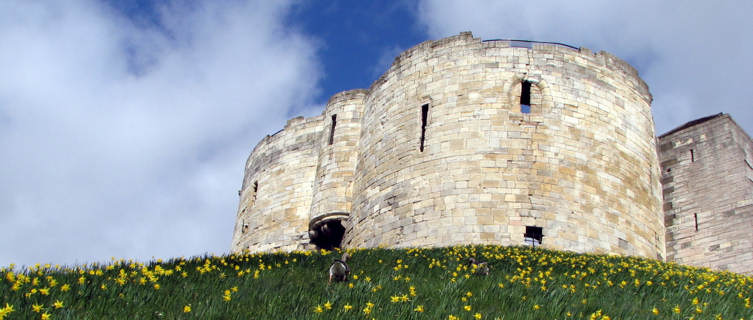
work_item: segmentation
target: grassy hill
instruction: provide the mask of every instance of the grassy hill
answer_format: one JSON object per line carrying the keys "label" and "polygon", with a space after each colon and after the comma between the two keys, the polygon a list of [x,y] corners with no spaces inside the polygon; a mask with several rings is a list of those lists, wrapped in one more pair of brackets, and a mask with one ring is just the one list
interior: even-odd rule
{"label": "grassy hill", "polygon": [[[8,268],[0,269],[0,319],[373,319],[752,319],[753,278],[725,272],[717,272],[639,258],[581,254],[519,247],[471,246],[446,248],[393,250],[388,249],[349,250],[352,273],[348,282],[329,285],[327,270],[332,260],[340,256],[339,252],[303,252],[268,254],[242,254],[214,257],[209,256],[151,262],[147,265],[120,260],[108,265],[94,265],[72,268],[37,266],[15,273]],[[466,262],[470,256],[489,262],[492,272],[487,276],[476,275]]]}

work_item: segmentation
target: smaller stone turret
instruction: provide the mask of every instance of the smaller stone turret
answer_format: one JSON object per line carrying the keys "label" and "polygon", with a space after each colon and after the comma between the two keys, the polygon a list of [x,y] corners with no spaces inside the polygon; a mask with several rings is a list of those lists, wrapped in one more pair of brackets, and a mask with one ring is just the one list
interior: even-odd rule
{"label": "smaller stone turret", "polygon": [[659,136],[659,155],[661,160],[666,236],[667,257],[669,261],[742,273],[753,274],[753,140],[726,114],[719,114],[692,121]]}

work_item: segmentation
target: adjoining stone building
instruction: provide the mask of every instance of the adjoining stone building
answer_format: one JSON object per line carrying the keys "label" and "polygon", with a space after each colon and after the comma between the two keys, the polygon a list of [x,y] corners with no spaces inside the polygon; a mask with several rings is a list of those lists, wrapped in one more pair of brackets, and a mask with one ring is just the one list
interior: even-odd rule
{"label": "adjoining stone building", "polygon": [[611,253],[666,259],[661,177],[667,178],[660,167],[648,88],[630,65],[608,53],[554,43],[505,40],[482,41],[465,32],[457,36],[422,43],[400,54],[389,68],[370,88],[340,92],[330,99],[321,116],[291,119],[281,131],[260,141],[246,162],[232,249],[258,251],[343,247],[402,247],[476,244],[531,245],[580,252]]}
{"label": "adjoining stone building", "polygon": [[753,274],[753,140],[726,114],[719,114],[692,121],[658,137],[659,155],[661,161],[666,233],[667,260],[679,263],[709,267],[720,270],[729,270],[741,273]]}

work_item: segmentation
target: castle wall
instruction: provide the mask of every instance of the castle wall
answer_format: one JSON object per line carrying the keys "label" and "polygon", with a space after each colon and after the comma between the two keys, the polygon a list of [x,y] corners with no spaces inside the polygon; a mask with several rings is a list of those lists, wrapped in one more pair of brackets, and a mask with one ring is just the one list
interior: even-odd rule
{"label": "castle wall", "polygon": [[[310,211],[309,228],[312,232],[309,236],[316,237],[321,230],[323,223],[333,219],[342,220],[348,218],[351,211],[353,178],[355,173],[358,150],[358,144],[361,131],[361,119],[364,99],[367,94],[367,90],[352,90],[339,93],[332,97],[328,103],[323,114],[325,125],[317,142],[318,152],[318,163],[313,188],[313,198]],[[337,238],[342,238],[338,233]]]}
{"label": "castle wall", "polygon": [[[510,47],[511,41],[481,41],[464,32],[458,36],[423,43],[401,54],[386,73],[371,87],[365,103],[353,195],[353,207],[344,241],[346,247],[371,247],[380,245],[393,247],[480,244],[523,245],[526,226],[543,227],[543,247],[586,252],[606,252],[664,258],[664,233],[659,181],[659,172],[650,107],[651,97],[646,86],[629,65],[604,52],[596,54],[559,45],[534,43],[528,48]],[[531,82],[531,113],[522,113],[519,101],[521,81]],[[422,107],[429,105],[425,123],[422,118]],[[420,150],[422,126],[425,135],[424,150]]]}
{"label": "castle wall", "polygon": [[257,145],[247,160],[232,246],[233,251],[248,249],[253,251],[292,250],[302,248],[309,243],[308,233],[309,213],[313,196],[312,187],[316,172],[318,160],[319,139],[324,123],[321,116],[307,119],[301,117],[290,120],[284,129],[273,135],[265,138]]}
{"label": "castle wall", "polygon": [[[323,114],[326,123],[323,132],[317,142],[319,150],[317,172],[314,184],[314,194],[310,214],[310,219],[315,220],[332,213],[346,213],[351,212],[352,182],[355,171],[361,127],[360,123],[363,106],[363,100],[366,94],[366,90],[354,90],[339,93],[331,98]],[[335,128],[333,131],[333,115],[335,120]]]}
{"label": "castle wall", "polygon": [[[250,249],[256,251],[301,249],[326,230],[320,222],[336,218],[345,228],[343,247],[372,247],[443,246],[465,244],[524,245],[527,227],[543,228],[543,247],[584,252],[604,252],[663,258],[665,254],[658,165],[648,89],[632,67],[608,53],[544,43],[479,40],[467,32],[454,37],[421,43],[398,56],[390,69],[367,90],[350,90],[333,96],[320,117],[292,119],[282,131],[258,143],[247,163],[232,250]],[[521,107],[521,95],[529,97],[530,110]],[[332,115],[338,115],[331,145]]]}
{"label": "castle wall", "polygon": [[753,142],[734,122],[728,115],[719,115],[699,120],[659,137],[659,146],[662,174],[668,259],[680,263],[753,274]]}

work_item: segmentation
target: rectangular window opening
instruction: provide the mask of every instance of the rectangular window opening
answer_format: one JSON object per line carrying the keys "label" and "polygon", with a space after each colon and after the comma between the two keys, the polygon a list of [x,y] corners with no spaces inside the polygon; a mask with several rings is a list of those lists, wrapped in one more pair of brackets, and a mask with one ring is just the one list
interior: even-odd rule
{"label": "rectangular window opening", "polygon": [[427,122],[429,108],[429,104],[424,104],[421,108],[421,127],[420,148],[420,152],[424,152],[425,133]]}
{"label": "rectangular window opening", "polygon": [[695,229],[696,233],[699,230],[698,225],[698,218],[697,213],[694,213]]}
{"label": "rectangular window opening", "polygon": [[523,81],[521,87],[520,103],[521,109],[521,113],[525,113],[527,114],[531,112],[530,97],[531,99],[531,82],[527,81]]}
{"label": "rectangular window opening", "polygon": [[333,114],[331,118],[332,122],[331,124],[331,128],[329,138],[329,145],[332,145],[334,141],[334,135],[336,123],[336,119],[337,115],[335,114]]}
{"label": "rectangular window opening", "polygon": [[690,149],[691,162],[694,162],[694,150],[692,149]]}
{"label": "rectangular window opening", "polygon": [[534,226],[526,226],[526,230],[524,234],[524,243],[533,247],[540,246],[542,242],[543,238],[543,228]]}
{"label": "rectangular window opening", "polygon": [[253,194],[252,192],[252,197],[251,201],[252,205],[256,202],[258,187],[258,181],[255,181],[253,185],[253,190],[252,188]]}

